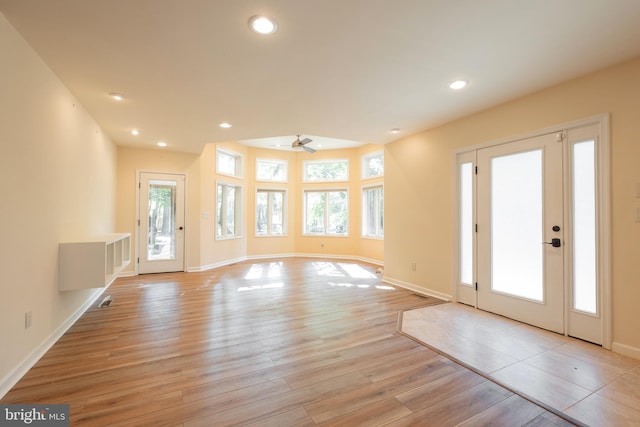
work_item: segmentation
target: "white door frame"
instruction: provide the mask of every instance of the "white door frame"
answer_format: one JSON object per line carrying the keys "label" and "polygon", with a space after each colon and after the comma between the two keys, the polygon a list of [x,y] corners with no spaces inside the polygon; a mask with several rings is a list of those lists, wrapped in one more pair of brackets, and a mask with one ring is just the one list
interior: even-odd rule
{"label": "white door frame", "polygon": [[[602,114],[581,119],[486,143],[478,144],[458,149],[453,152],[453,179],[456,195],[453,199],[454,223],[454,251],[452,279],[452,291],[453,301],[459,301],[460,280],[459,275],[460,268],[459,233],[460,213],[458,195],[457,191],[459,187],[459,170],[458,166],[465,153],[473,152],[480,149],[513,142],[555,132],[561,132],[591,125],[596,125],[599,131],[599,138],[597,146],[596,184],[597,198],[597,224],[599,232],[597,243],[597,278],[601,287],[602,327],[602,347],[608,349],[612,349],[612,293],[611,270],[611,215],[610,168],[610,119],[608,113]],[[568,324],[571,299],[569,285],[565,281],[565,335],[569,329]],[[474,281],[477,281],[477,265],[474,265]],[[571,269],[570,265],[565,261],[565,269]],[[473,305],[477,308],[477,297]],[[565,277],[569,277],[566,270]],[[470,304],[468,297],[466,303]]]}
{"label": "white door frame", "polygon": [[183,252],[183,271],[186,271],[187,249],[187,242],[188,236],[186,224],[188,216],[188,204],[187,202],[188,186],[187,176],[185,172],[164,171],[141,169],[136,169],[136,185],[135,190],[136,194],[135,213],[135,255],[134,262],[136,275],[141,274],[139,273],[140,241],[140,215],[141,179],[142,174],[176,175],[184,178],[184,218],[185,226],[183,243],[184,247]]}

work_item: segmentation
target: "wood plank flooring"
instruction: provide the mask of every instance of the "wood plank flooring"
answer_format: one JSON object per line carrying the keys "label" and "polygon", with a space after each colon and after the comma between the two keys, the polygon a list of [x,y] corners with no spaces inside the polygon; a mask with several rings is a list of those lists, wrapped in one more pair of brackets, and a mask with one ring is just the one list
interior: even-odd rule
{"label": "wood plank flooring", "polygon": [[346,261],[290,258],[241,263],[205,272],[146,275],[119,279],[105,292],[114,300],[109,308],[91,308],[0,402],[5,403],[69,403],[72,426],[311,426],[315,425],[470,426],[563,426],[569,423],[397,332],[399,312],[442,302],[383,284],[374,266]]}
{"label": "wood plank flooring", "polygon": [[450,303],[410,310],[403,313],[401,331],[406,334],[516,392],[531,399],[580,423],[591,426],[640,426],[640,361],[602,349],[601,347],[495,315],[460,304]]}

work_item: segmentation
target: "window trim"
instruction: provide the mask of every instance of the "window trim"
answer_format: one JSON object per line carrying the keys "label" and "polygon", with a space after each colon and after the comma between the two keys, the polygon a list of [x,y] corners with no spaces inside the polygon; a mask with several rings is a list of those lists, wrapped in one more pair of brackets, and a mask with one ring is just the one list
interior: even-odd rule
{"label": "window trim", "polygon": [[[350,170],[350,163],[348,158],[338,158],[336,159],[310,160],[303,160],[302,165],[302,183],[330,183],[349,182]],[[330,163],[335,163],[339,162],[346,162],[346,179],[338,179],[316,180],[309,180],[307,176],[307,165],[311,164]]]}
{"label": "window trim", "polygon": [[[307,188],[302,190],[302,235],[306,237],[336,237],[341,238],[350,237],[350,212],[349,205],[350,193],[348,187],[342,187],[338,188]],[[346,212],[347,221],[345,233],[343,234],[338,234],[323,232],[325,233],[310,233],[306,231],[307,217],[307,204],[306,193],[328,193],[330,192],[345,192],[347,201]],[[327,214],[328,196],[325,199],[324,224],[324,229],[328,230],[328,216]]]}
{"label": "window trim", "polygon": [[[254,200],[255,200],[254,225],[254,233],[256,238],[284,237],[288,237],[288,190],[285,188],[275,188],[257,187],[255,191],[255,195]],[[273,192],[283,193],[283,225],[282,223],[283,233],[281,234],[258,234],[257,229],[257,197],[259,192],[275,193]],[[268,200],[268,211],[270,204]]]}
{"label": "window trim", "polygon": [[[377,200],[376,207],[376,211],[374,214],[377,233],[372,235],[373,234],[365,234],[364,230],[366,222],[365,218],[367,217],[365,209],[368,209],[368,205],[365,202],[365,195],[367,191],[374,190],[382,190],[384,194],[384,183],[379,183],[377,184],[373,184],[362,186],[361,191],[362,201],[361,208],[362,206],[361,219],[361,237],[365,239],[380,240],[384,240],[384,226],[382,229],[382,233],[379,232],[380,219],[379,200]],[[376,199],[379,199],[379,191],[377,191]],[[384,206],[383,209],[383,217],[382,219],[384,223]]]}
{"label": "window trim", "polygon": [[[255,181],[258,182],[286,183],[288,183],[288,160],[284,159],[266,158],[256,158],[255,165]],[[284,165],[284,180],[268,179],[260,179],[258,176],[258,166],[259,162],[264,162],[279,163]]]}
{"label": "window trim", "polygon": [[[229,149],[220,147],[216,147],[216,162],[215,162],[217,174],[231,177],[240,179],[244,179],[244,155]],[[221,153],[236,158],[236,174],[230,174],[226,172],[220,170],[219,157]]]}
{"label": "window trim", "polygon": [[[361,156],[361,179],[366,180],[384,177],[384,150],[380,150]],[[383,170],[381,174],[377,175],[367,175],[368,167],[368,163],[367,165],[368,160],[379,156],[382,158]]]}
{"label": "window trim", "polygon": [[[230,240],[243,238],[243,233],[244,229],[242,222],[244,218],[243,213],[244,204],[242,199],[244,190],[243,184],[220,180],[217,179],[215,189],[215,240]],[[238,232],[235,234],[227,235],[224,231],[226,228],[226,205],[225,201],[226,187],[233,187],[240,190],[235,199],[234,212],[234,224]],[[217,227],[218,221],[218,187],[222,185],[223,187],[223,199],[221,205],[222,228],[223,233],[219,236]]]}

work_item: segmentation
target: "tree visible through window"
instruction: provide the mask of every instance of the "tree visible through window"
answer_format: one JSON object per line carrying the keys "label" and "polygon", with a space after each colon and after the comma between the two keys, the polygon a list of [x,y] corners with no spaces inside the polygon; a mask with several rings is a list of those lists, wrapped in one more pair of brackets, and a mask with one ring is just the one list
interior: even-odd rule
{"label": "tree visible through window", "polygon": [[256,180],[260,181],[264,181],[287,182],[287,161],[283,160],[261,159],[256,159]]}
{"label": "tree visible through window", "polygon": [[362,233],[363,237],[379,238],[383,238],[384,234],[384,197],[383,186],[371,187],[363,189],[362,216]]}
{"label": "tree visible through window", "polygon": [[305,213],[304,224],[304,234],[329,235],[348,235],[348,194],[346,190],[338,190],[324,191],[308,190],[304,192],[304,209]]}
{"label": "tree visible through window", "polygon": [[240,154],[230,151],[218,148],[216,152],[216,169],[217,173],[222,174],[228,175],[236,177],[242,177],[243,172],[242,165],[242,157]]}
{"label": "tree visible through window", "polygon": [[349,161],[345,159],[343,160],[332,160],[310,161],[306,161],[303,163],[304,167],[304,182],[316,182],[339,181],[348,181],[349,177]]}
{"label": "tree visible through window", "polygon": [[241,186],[224,183],[217,183],[216,211],[216,237],[221,239],[241,236]]}
{"label": "tree visible through window", "polygon": [[384,156],[382,150],[362,157],[362,177],[366,179],[367,178],[378,177],[384,175]]}
{"label": "tree visible through window", "polygon": [[257,190],[256,197],[256,235],[261,236],[281,236],[286,234],[285,217],[285,208],[286,192],[282,190]]}

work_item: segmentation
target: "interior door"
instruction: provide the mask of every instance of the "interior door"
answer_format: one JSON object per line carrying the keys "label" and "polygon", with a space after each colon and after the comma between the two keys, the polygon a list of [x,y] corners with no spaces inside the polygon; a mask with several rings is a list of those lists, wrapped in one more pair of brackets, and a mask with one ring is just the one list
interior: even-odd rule
{"label": "interior door", "polygon": [[184,198],[185,176],[178,174],[169,174],[147,173],[142,172],[139,179],[139,211],[140,215],[139,224],[139,255],[138,270],[140,274],[165,272],[184,271]]}
{"label": "interior door", "polygon": [[560,333],[564,333],[564,284],[563,165],[563,140],[556,133],[478,150],[477,154],[478,228],[477,236],[478,252],[477,280],[478,284],[477,303],[479,308]]}

